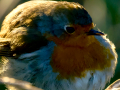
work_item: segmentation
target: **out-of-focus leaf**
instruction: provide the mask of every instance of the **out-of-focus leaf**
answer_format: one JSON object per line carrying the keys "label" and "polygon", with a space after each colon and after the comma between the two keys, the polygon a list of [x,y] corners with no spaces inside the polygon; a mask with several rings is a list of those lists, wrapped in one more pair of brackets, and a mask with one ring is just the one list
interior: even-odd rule
{"label": "out-of-focus leaf", "polygon": [[[10,87],[14,88],[18,90],[43,90],[34,86],[32,86],[32,84],[28,82],[19,80],[13,78],[5,77],[0,77],[0,84],[4,84],[9,86]],[[1,89],[0,88],[0,90],[1,90]],[[12,88],[12,90],[13,90],[13,89]]]}

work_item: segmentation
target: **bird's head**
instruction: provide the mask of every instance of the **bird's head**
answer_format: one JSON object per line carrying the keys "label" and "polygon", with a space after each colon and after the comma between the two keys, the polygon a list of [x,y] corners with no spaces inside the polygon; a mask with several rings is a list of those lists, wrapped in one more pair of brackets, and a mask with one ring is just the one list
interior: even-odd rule
{"label": "bird's head", "polygon": [[[90,45],[90,44],[95,41],[93,41],[94,35],[105,35],[101,32],[97,31],[93,29],[94,27],[94,22],[93,24],[92,19],[88,13],[83,6],[78,4],[78,3],[61,2],[58,3],[60,4],[55,4],[51,11],[49,10],[45,12],[50,16],[51,20],[52,25],[50,24],[51,29],[49,30],[46,29],[46,31],[44,30],[43,34],[48,40],[53,41],[58,45],[61,45],[59,44],[66,46],[84,47]],[[49,25],[48,26],[49,28]]]}

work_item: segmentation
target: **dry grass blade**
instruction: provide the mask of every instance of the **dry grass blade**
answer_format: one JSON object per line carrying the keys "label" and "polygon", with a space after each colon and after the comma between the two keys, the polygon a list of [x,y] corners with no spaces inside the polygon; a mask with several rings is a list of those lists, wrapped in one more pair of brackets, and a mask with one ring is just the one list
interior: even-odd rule
{"label": "dry grass blade", "polygon": [[107,87],[105,90],[120,90],[120,79],[117,80]]}

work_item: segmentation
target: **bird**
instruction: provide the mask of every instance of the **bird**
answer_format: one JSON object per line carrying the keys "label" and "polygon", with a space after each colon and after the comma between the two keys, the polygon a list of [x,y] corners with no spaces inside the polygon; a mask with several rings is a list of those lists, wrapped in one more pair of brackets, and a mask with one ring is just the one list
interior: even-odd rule
{"label": "bird", "polygon": [[109,39],[106,34],[98,30],[94,30],[95,25],[91,17],[87,11],[83,6],[78,3],[74,2],[60,1],[28,1],[18,6],[7,15],[3,21],[0,33],[0,54],[1,58],[0,69],[0,75],[3,76],[12,78],[29,82],[33,85],[44,90],[103,90],[105,86],[110,80],[113,77],[117,63],[117,54],[115,50],[115,45]]}

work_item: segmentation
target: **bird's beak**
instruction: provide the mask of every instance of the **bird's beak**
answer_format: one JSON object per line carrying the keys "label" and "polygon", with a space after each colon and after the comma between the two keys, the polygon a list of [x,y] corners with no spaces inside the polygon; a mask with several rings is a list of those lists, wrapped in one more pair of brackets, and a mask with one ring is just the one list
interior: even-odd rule
{"label": "bird's beak", "polygon": [[105,35],[105,34],[99,31],[97,31],[93,29],[92,29],[88,32],[86,33],[89,35]]}

